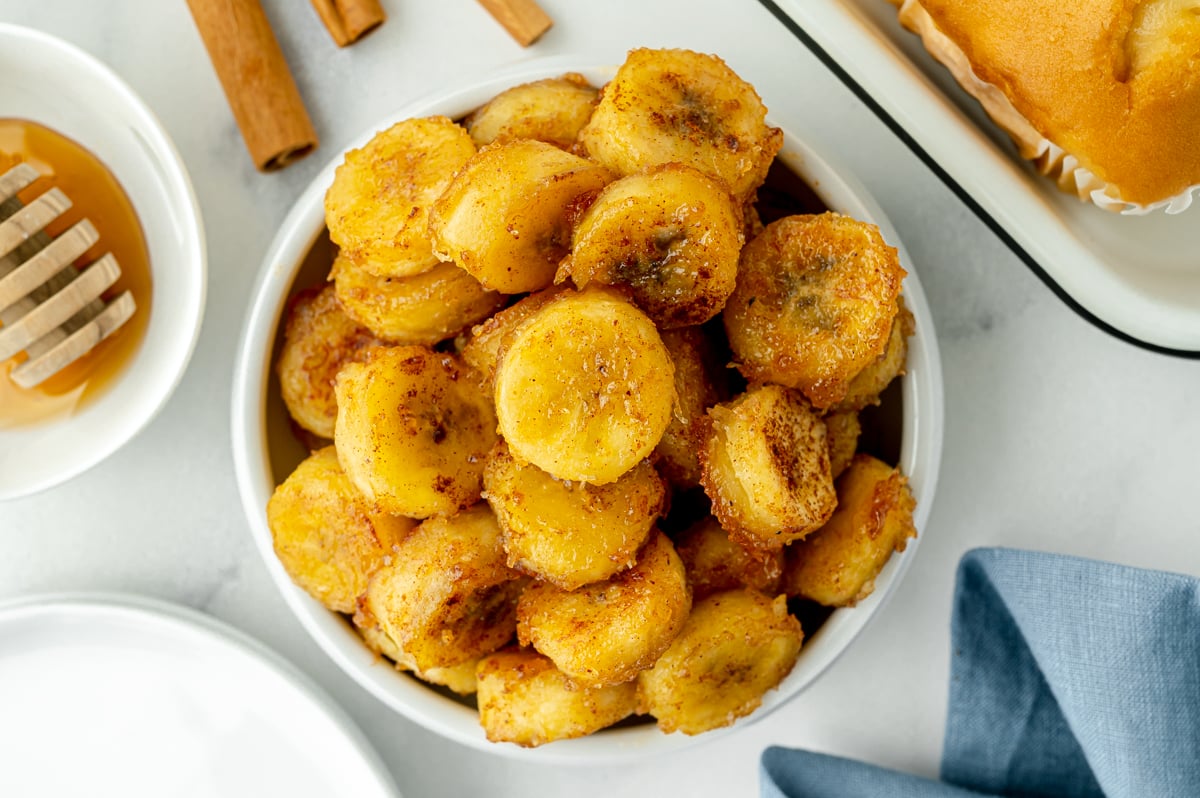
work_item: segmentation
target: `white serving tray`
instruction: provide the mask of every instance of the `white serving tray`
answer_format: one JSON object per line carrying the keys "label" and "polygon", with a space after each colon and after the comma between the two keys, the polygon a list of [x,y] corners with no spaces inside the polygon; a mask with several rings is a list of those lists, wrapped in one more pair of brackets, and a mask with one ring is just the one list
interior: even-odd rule
{"label": "white serving tray", "polygon": [[1061,191],[1019,157],[1005,134],[988,119],[979,106],[924,49],[918,38],[898,25],[895,6],[885,0],[760,0],[887,124],[1061,299],[1091,322],[1122,339],[1155,351],[1200,359],[1200,203],[1173,217],[1160,212],[1143,217],[1120,216],[1084,203]]}

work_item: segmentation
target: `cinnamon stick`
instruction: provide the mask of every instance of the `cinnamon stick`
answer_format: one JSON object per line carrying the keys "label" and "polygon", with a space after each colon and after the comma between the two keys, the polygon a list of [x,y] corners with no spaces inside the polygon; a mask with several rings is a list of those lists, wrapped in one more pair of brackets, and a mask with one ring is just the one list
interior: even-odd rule
{"label": "cinnamon stick", "polygon": [[481,5],[499,22],[522,47],[527,47],[543,35],[552,26],[553,21],[537,4],[534,0],[478,0]]}
{"label": "cinnamon stick", "polygon": [[313,7],[339,47],[344,47],[355,42],[382,24],[387,18],[378,0],[311,0]]}
{"label": "cinnamon stick", "polygon": [[317,136],[287,64],[259,0],[188,0],[188,4],[256,168],[263,172],[278,170],[309,154],[318,144]]}

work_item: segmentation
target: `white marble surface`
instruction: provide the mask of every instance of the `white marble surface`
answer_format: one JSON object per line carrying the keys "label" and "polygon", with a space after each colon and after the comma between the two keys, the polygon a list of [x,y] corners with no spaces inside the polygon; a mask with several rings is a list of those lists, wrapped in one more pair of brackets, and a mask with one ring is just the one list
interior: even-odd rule
{"label": "white marble surface", "polygon": [[[383,0],[392,18],[380,31],[355,47],[338,51],[304,1],[274,0],[266,3],[323,141],[317,154],[277,175],[259,175],[249,161],[184,3],[107,0],[0,0],[0,19],[58,34],[111,65],[160,116],[190,169],[207,225],[211,277],[205,325],[189,371],[167,408],[140,436],[98,468],[49,492],[0,506],[0,598],[42,591],[93,589],[132,591],[197,607],[265,641],[316,679],[352,714],[384,756],[404,795],[747,795],[757,790],[757,755],[769,744],[811,747],[929,775],[937,771],[947,687],[950,598],[957,559],[969,547],[996,544],[1054,550],[1200,575],[1200,518],[1195,511],[1200,441],[1200,365],[1140,351],[1099,332],[1068,310],[755,0],[612,0],[593,3],[541,0],[558,24],[538,45],[524,52],[471,0]],[[613,62],[637,45],[680,46],[720,53],[762,93],[775,115],[853,165],[890,216],[912,254],[936,317],[946,379],[946,434],[942,478],[919,556],[894,598],[834,669],[790,705],[741,733],[656,761],[602,768],[538,767],[459,747],[395,715],[350,681],[308,638],[272,587],[241,514],[230,455],[228,406],[234,350],[255,271],[279,220],[319,166],[366,127],[404,101],[519,59],[582,52]]]}

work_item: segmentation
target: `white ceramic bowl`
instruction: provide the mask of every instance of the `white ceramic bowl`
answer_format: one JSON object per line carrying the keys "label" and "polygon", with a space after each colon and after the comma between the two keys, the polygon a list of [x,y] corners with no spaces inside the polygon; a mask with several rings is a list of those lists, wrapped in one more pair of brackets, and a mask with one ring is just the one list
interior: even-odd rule
{"label": "white ceramic bowl", "polygon": [[73,46],[45,34],[0,23],[0,115],[35,121],[75,140],[99,158],[119,181],[136,210],[147,242],[153,286],[150,307],[137,310],[151,314],[139,348],[101,395],[92,398],[74,415],[27,426],[0,429],[0,500],[26,495],[56,485],[88,469],[118,449],[146,425],[163,406],[184,372],[199,332],[205,298],[206,278],[205,246],[199,209],[183,163],[157,119],[131,89],[106,66]]}
{"label": "white ceramic bowl", "polygon": [[[396,711],[446,737],[501,754],[544,761],[589,762],[663,752],[717,737],[728,729],[691,737],[663,734],[650,724],[607,730],[581,739],[561,741],[532,750],[487,742],[474,709],[396,671],[368,650],[346,619],[325,609],[292,582],[275,555],[264,509],[272,492],[306,453],[291,433],[272,368],[281,316],[291,292],[319,281],[328,265],[327,253],[305,260],[324,232],[323,196],[342,157],[340,153],[320,172],[289,213],[265,257],[245,326],[235,368],[232,413],[233,448],[239,488],[254,539],[272,576],[292,610],[320,645],[352,678]],[[807,146],[785,120],[771,120],[786,130],[782,156],[830,208],[879,224],[886,240],[898,246],[907,274],[903,294],[917,321],[901,391],[903,410],[899,461],[917,499],[916,525],[923,530],[931,506],[940,460],[943,427],[942,382],[932,319],[915,271],[887,218],[850,175]],[[835,611],[803,647],[798,663],[778,689],[767,694],[760,709],[729,728],[736,729],[771,712],[802,691],[843,652],[885,600],[917,553],[919,538],[903,554],[893,557],[876,582],[875,592],[855,608]],[[404,118],[437,114],[459,118],[510,85],[578,70],[599,86],[611,76],[613,69],[580,67],[580,63],[556,59],[538,62],[415,102],[383,120],[352,146],[361,147],[376,131]]]}

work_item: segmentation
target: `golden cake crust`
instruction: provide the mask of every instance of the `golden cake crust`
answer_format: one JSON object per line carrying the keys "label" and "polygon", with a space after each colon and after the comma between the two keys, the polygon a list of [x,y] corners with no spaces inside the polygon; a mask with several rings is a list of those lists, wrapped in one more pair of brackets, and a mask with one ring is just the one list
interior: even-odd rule
{"label": "golden cake crust", "polygon": [[963,50],[978,78],[999,88],[1017,110],[1044,136],[1069,153],[1128,202],[1147,205],[1176,195],[1200,183],[1200,3],[1195,0],[1073,0],[1069,3],[1038,0],[920,0],[940,31]]}

